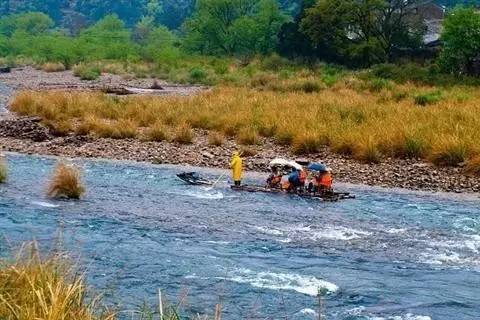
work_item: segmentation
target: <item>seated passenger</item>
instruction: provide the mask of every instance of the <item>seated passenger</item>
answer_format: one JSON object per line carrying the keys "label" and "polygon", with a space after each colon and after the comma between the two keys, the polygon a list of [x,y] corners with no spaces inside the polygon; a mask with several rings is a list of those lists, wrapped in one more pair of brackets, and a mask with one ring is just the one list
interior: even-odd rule
{"label": "seated passenger", "polygon": [[333,177],[331,171],[333,171],[329,168],[324,172],[320,173],[318,181],[318,188],[319,192],[325,193],[326,192],[332,192],[333,190]]}
{"label": "seated passenger", "polygon": [[279,172],[278,168],[272,168],[272,172],[268,178],[267,179],[267,187],[269,188],[280,189],[281,187],[282,176]]}
{"label": "seated passenger", "polygon": [[306,177],[306,172],[303,170],[292,169],[292,171],[289,176],[288,179],[290,186],[289,191],[293,191],[297,192],[299,191],[303,191],[305,185]]}

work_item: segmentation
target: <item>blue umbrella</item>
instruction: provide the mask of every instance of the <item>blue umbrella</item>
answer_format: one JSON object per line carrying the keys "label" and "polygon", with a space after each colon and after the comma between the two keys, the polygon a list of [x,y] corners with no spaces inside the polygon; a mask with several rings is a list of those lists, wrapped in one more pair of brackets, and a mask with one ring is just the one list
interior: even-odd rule
{"label": "blue umbrella", "polygon": [[317,163],[313,163],[308,166],[308,168],[309,170],[323,172],[327,170],[327,166],[325,164]]}

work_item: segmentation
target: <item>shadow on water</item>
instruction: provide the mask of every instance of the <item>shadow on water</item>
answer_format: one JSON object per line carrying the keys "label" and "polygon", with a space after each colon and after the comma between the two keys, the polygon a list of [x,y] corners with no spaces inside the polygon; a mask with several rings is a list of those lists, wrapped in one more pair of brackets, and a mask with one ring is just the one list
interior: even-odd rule
{"label": "shadow on water", "polygon": [[[64,246],[75,255],[86,268],[91,284],[106,294],[107,300],[127,309],[138,305],[145,299],[154,302],[157,289],[161,288],[174,300],[188,290],[187,312],[211,314],[220,296],[225,304],[225,319],[253,318],[272,319],[307,319],[316,317],[318,287],[330,291],[326,302],[328,319],[417,319],[476,319],[480,311],[478,304],[478,289],[480,285],[480,201],[470,198],[460,198],[346,185],[342,187],[358,195],[358,199],[335,203],[326,203],[289,196],[233,192],[224,181],[214,189],[188,186],[175,178],[181,167],[144,165],[118,162],[77,160],[83,169],[87,192],[85,199],[77,202],[50,201],[45,198],[45,184],[55,164],[55,159],[14,155],[9,155],[9,184],[0,187],[0,253],[6,255],[9,249],[26,240],[36,239],[45,247],[53,246],[61,229]],[[218,176],[218,171],[200,169],[205,175]]]}

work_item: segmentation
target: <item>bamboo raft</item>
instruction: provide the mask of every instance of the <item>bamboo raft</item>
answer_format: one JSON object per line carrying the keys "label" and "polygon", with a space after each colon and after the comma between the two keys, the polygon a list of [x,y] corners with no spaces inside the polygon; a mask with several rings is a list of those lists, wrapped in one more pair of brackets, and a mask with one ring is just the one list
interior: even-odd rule
{"label": "bamboo raft", "polygon": [[[264,193],[277,194],[292,195],[308,199],[316,199],[329,202],[336,202],[342,200],[351,199],[355,199],[355,195],[349,193],[343,192],[328,192],[318,193],[303,191],[305,192],[288,192],[282,189],[270,188],[264,186],[246,185],[240,186],[231,186],[231,189],[235,191],[239,191],[255,193]],[[197,173],[193,172],[185,172],[183,173],[177,174],[177,177],[186,183],[191,185],[200,186],[211,186],[215,183],[206,179],[201,178]]]}
{"label": "bamboo raft", "polygon": [[231,186],[231,190],[258,193],[258,192],[265,193],[270,193],[277,194],[294,195],[303,198],[312,199],[316,199],[324,201],[332,202],[336,202],[340,200],[355,199],[355,195],[349,193],[343,192],[327,192],[323,193],[303,192],[288,192],[281,189],[268,188],[263,186],[244,185],[242,186]]}

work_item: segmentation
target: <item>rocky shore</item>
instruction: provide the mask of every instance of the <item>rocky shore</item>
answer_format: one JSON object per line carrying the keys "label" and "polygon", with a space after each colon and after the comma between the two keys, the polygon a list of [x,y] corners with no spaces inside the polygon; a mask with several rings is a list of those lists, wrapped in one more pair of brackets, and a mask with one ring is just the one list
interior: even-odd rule
{"label": "rocky shore", "polygon": [[[99,139],[86,136],[78,136],[56,137],[35,118],[22,118],[11,115],[7,117],[0,117],[0,146],[2,151],[73,157],[104,158],[174,164],[184,164],[207,167],[226,168],[232,152],[238,148],[234,140],[228,140],[223,146],[213,147],[208,145],[208,132],[201,130],[196,130],[193,144],[185,145],[166,142],[146,142],[135,139],[116,140],[112,139]],[[308,156],[308,160],[325,162],[332,167],[337,181],[388,187],[397,187],[415,190],[480,193],[480,181],[478,177],[468,176],[462,173],[462,168],[440,168],[418,160],[387,159],[379,164],[365,164],[330,152],[327,147],[317,154]],[[146,88],[152,79],[134,80],[138,82],[133,83],[115,76],[104,76],[94,83],[80,81],[68,72],[48,74],[30,68],[22,70],[15,70],[9,75],[0,75],[0,82],[7,83],[11,90],[4,90],[0,85],[0,101],[7,101],[16,90],[29,89],[61,89],[64,82],[67,88],[74,86],[78,90],[101,88],[107,85],[133,85]],[[263,139],[261,146],[249,147],[256,154],[245,159],[246,170],[266,171],[268,161],[275,157],[296,158],[287,148],[276,145],[271,139]],[[193,94],[202,89],[197,87],[176,87],[180,94]]]}

